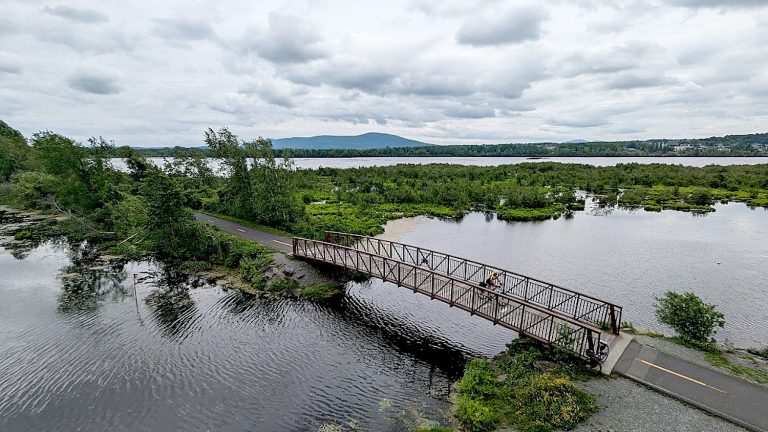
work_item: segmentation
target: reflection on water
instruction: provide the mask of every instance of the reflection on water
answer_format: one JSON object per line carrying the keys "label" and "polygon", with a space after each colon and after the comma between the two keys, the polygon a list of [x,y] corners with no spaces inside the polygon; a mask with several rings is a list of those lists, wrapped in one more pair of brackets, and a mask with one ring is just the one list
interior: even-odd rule
{"label": "reflection on water", "polygon": [[85,245],[71,246],[60,239],[29,247],[19,259],[0,248],[0,397],[0,431],[57,430],[316,430],[327,423],[342,426],[343,430],[410,430],[417,416],[445,420],[450,383],[461,373],[466,355],[493,355],[514,335],[408,291],[381,282],[349,283],[346,295],[323,304],[292,300],[264,300],[193,279],[153,262],[104,263]]}
{"label": "reflection on water", "polygon": [[[84,243],[69,250],[70,264],[61,269],[61,292],[58,297],[58,310],[62,312],[86,312],[94,309],[109,296],[115,301],[123,298],[128,294],[123,284],[127,276],[122,263],[112,263],[100,262],[94,249]],[[60,244],[65,247],[65,242]]]}
{"label": "reflection on water", "polygon": [[459,222],[422,218],[389,222],[386,235],[396,232],[399,241],[481,261],[600,297],[624,306],[624,318],[638,326],[669,331],[655,322],[653,298],[667,290],[692,291],[718,307],[726,316],[726,327],[717,333],[720,340],[728,339],[740,347],[765,346],[768,342],[768,225],[768,211],[762,208],[752,209],[743,204],[716,205],[716,212],[702,215],[671,211],[657,213],[600,207],[593,204],[588,209],[569,218],[532,223],[528,222],[510,223],[496,220],[492,215],[471,212]]}
{"label": "reflection on water", "polygon": [[[688,166],[702,167],[708,165],[751,165],[768,163],[768,158],[762,157],[557,157],[532,159],[525,157],[362,157],[358,158],[294,158],[296,168],[307,169],[317,169],[322,167],[337,168],[354,168],[378,166],[390,166],[400,164],[415,164],[419,165],[434,164],[444,164],[478,166],[495,166],[512,164],[550,162],[581,164],[597,166],[614,166],[618,164],[636,163],[645,164],[676,164]],[[111,162],[116,169],[127,171],[127,166],[124,159],[114,158]],[[165,162],[174,160],[174,158],[153,157],[148,159],[158,166],[163,166]],[[213,169],[218,171],[221,167],[220,163],[214,158],[208,158],[209,164]]]}

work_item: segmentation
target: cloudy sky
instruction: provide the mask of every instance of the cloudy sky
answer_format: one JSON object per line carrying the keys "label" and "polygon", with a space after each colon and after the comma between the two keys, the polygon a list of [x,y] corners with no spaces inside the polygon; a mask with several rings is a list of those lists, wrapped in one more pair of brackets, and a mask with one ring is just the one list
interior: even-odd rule
{"label": "cloudy sky", "polygon": [[350,135],[376,130],[440,144],[689,137],[768,131],[768,0],[620,0],[464,1],[442,0],[342,1],[172,1],[138,0],[64,1],[0,0],[0,118],[28,135],[45,128],[79,139],[100,135],[127,146],[201,145],[204,128],[227,126],[242,137],[279,137],[325,134]]}

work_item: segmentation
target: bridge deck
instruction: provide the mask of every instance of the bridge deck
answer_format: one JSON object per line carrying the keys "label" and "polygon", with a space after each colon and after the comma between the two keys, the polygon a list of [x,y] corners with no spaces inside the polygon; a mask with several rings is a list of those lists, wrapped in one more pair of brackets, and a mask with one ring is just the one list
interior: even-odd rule
{"label": "bridge deck", "polygon": [[507,270],[459,257],[415,246],[375,238],[336,232],[326,232],[326,242],[342,245],[361,251],[402,261],[418,267],[480,285],[494,270],[499,274],[499,286],[494,290],[526,302],[535,304],[553,312],[557,312],[583,322],[608,330],[618,335],[620,329],[622,310],[621,306],[575,291]]}
{"label": "bridge deck", "polygon": [[338,244],[293,237],[293,252],[294,256],[330,263],[363,273],[410,289],[464,310],[500,325],[550,345],[560,347],[586,359],[590,350],[594,350],[600,340],[601,330],[590,323],[581,321],[555,310],[546,308],[505,293],[484,288],[472,280],[459,278],[397,259]]}

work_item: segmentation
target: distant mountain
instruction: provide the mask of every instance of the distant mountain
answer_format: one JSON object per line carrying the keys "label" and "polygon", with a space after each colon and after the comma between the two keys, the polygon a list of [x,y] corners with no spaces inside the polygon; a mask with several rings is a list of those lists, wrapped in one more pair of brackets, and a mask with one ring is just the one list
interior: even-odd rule
{"label": "distant mountain", "polygon": [[588,143],[589,141],[582,139],[574,139],[566,141],[562,142],[565,144],[577,144]]}
{"label": "distant mountain", "polygon": [[327,135],[308,137],[297,137],[277,139],[272,139],[273,147],[277,149],[311,149],[316,150],[335,149],[362,150],[386,148],[419,147],[432,146],[433,144],[426,143],[401,137],[396,135],[381,133],[365,133],[365,134],[354,136],[333,136]]}

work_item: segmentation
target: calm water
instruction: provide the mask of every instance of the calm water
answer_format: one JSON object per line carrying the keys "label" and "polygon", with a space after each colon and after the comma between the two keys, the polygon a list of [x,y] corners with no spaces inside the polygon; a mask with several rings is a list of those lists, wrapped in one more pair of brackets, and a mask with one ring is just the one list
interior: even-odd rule
{"label": "calm water", "polygon": [[[502,350],[514,334],[439,303],[384,282],[348,283],[345,296],[325,304],[287,300],[261,300],[174,274],[149,261],[112,265],[94,263],[85,250],[50,241],[29,250],[0,250],[0,431],[57,430],[319,430],[325,425],[360,425],[366,430],[411,430],[413,412],[434,419],[444,418],[450,384],[462,371],[465,355],[492,355]],[[727,325],[720,333],[740,346],[768,345],[768,212],[730,203],[703,217],[679,212],[648,213],[590,208],[570,219],[532,223],[506,223],[476,212],[456,222],[419,218],[390,222],[385,237],[484,261],[601,296],[625,306],[625,318],[640,326],[658,328],[652,313],[653,295],[669,289],[694,291],[726,313]]]}
{"label": "calm water", "polygon": [[[673,157],[568,157],[537,159],[530,159],[523,157],[413,157],[409,158],[401,157],[372,157],[368,158],[299,158],[293,159],[297,168],[316,169],[321,167],[348,168],[379,166],[388,166],[400,164],[446,164],[480,166],[492,166],[536,162],[553,162],[583,164],[598,166],[614,166],[621,163],[634,163],[649,164],[653,163],[670,164],[677,164],[700,167],[708,165],[751,165],[768,163],[768,158],[752,157],[681,157],[677,158]],[[112,159],[113,165],[119,170],[128,170],[123,159]],[[161,165],[167,160],[171,160],[175,158],[150,158],[156,165]],[[212,168],[217,169],[219,165],[215,159],[210,159]]]}
{"label": "calm water", "polygon": [[768,211],[760,208],[752,210],[743,204],[716,205],[716,212],[701,216],[671,211],[656,213],[621,210],[606,211],[593,206],[571,218],[533,223],[529,222],[507,223],[481,213],[471,213],[458,222],[421,218],[390,222],[387,234],[400,241],[485,262],[588,293],[624,306],[624,318],[641,327],[665,330],[654,319],[653,297],[669,290],[694,292],[725,313],[727,324],[718,334],[718,340],[728,339],[740,347],[768,346]]}
{"label": "calm water", "polygon": [[[28,251],[0,251],[0,431],[57,430],[318,430],[326,424],[361,425],[366,430],[410,430],[414,412],[436,420],[444,418],[450,384],[461,374],[465,355],[491,355],[499,352],[514,335],[402,289],[383,283],[350,284],[344,297],[328,304],[286,300],[262,300],[169,274],[153,263],[137,262],[114,266],[95,264],[65,244],[49,242]],[[161,300],[151,306],[144,301],[151,295]],[[132,285],[137,274],[136,297]]]}

